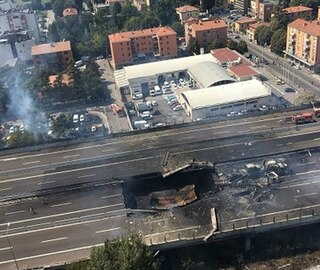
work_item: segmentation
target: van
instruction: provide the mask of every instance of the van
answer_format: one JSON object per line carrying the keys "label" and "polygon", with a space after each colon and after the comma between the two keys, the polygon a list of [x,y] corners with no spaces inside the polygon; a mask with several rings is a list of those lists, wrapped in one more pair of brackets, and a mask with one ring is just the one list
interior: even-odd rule
{"label": "van", "polygon": [[156,95],[161,95],[162,93],[162,92],[159,86],[157,84],[155,87],[154,85],[154,90]]}
{"label": "van", "polygon": [[144,120],[139,120],[141,121],[134,121],[134,125],[133,123],[134,128],[139,129],[143,129],[145,126],[146,124],[147,126],[148,122]]}
{"label": "van", "polygon": [[79,115],[78,114],[74,114],[76,115],[73,115],[73,123],[78,123],[79,119]]}

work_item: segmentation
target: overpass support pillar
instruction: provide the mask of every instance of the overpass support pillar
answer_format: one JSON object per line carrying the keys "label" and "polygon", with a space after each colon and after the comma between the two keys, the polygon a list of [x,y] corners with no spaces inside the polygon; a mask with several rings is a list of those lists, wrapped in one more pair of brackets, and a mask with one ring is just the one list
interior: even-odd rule
{"label": "overpass support pillar", "polygon": [[251,238],[249,237],[248,236],[245,240],[245,251],[250,251],[251,247]]}

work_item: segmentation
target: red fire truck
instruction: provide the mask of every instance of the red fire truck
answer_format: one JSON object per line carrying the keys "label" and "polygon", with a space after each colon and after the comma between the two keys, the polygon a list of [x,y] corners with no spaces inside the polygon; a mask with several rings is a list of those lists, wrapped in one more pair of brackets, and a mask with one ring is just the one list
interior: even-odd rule
{"label": "red fire truck", "polygon": [[314,122],[313,115],[313,113],[306,112],[302,112],[302,113],[292,115],[292,122],[295,124],[301,124]]}
{"label": "red fire truck", "polygon": [[111,105],[111,107],[114,113],[120,117],[124,117],[125,115],[125,113],[122,107],[121,107],[115,103]]}

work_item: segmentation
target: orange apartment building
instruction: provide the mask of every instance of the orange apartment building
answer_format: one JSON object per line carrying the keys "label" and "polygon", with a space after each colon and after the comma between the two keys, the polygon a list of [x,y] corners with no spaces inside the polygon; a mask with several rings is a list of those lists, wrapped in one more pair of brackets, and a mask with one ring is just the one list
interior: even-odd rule
{"label": "orange apartment building", "polygon": [[289,24],[288,23],[287,32],[286,48],[285,52],[287,57],[293,60],[303,66],[319,74],[320,68],[320,21],[309,21],[301,19],[297,19]]}
{"label": "orange apartment building", "polygon": [[301,18],[301,16],[311,17],[312,15],[312,8],[300,5],[301,6],[294,6],[283,9],[282,11],[288,15],[292,21],[297,19],[300,18]]}
{"label": "orange apartment building", "polygon": [[183,5],[185,6],[177,7],[176,9],[176,13],[178,14],[180,22],[183,23],[184,23],[190,18],[198,19],[199,17],[199,9],[193,6],[189,5]]}
{"label": "orange apartment building", "polygon": [[206,47],[214,42],[220,42],[226,46],[227,42],[227,29],[228,27],[224,20],[218,19],[213,19],[201,20],[189,19],[185,24],[185,32],[186,44],[188,44],[191,38],[196,39],[197,43],[200,47]]}
{"label": "orange apartment building", "polygon": [[270,26],[270,24],[271,23],[263,22],[259,21],[261,22],[257,22],[253,24],[250,24],[246,32],[247,38],[248,36],[249,41],[254,41],[254,37],[256,29],[260,26]]}
{"label": "orange apartment building", "polygon": [[233,27],[233,31],[239,33],[246,33],[246,32],[250,25],[256,23],[256,19],[248,17],[245,17],[241,19],[234,22]]}
{"label": "orange apartment building", "polygon": [[164,59],[172,58],[177,56],[177,41],[176,32],[169,27],[156,27],[158,28],[153,28],[136,31],[117,33],[109,35],[110,46],[112,58],[112,63],[115,68],[119,68],[124,65],[131,64],[135,58],[155,56]]}
{"label": "orange apartment building", "polygon": [[32,46],[31,51],[32,58],[34,63],[34,65],[38,66],[43,65],[59,65],[59,64],[66,68],[70,60],[73,60],[73,55],[72,53],[70,41],[62,41],[64,42],[60,42],[43,44]]}

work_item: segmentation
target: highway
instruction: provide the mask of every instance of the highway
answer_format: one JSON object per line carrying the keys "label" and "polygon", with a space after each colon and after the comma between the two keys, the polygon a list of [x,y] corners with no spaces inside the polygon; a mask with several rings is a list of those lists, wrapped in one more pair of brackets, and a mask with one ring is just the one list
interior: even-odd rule
{"label": "highway", "polygon": [[[105,238],[120,235],[126,235],[132,231],[142,232],[148,244],[164,241],[205,237],[210,230],[210,219],[206,211],[200,211],[204,216],[195,215],[202,207],[203,202],[217,209],[222,230],[229,230],[232,223],[237,223],[240,227],[244,219],[259,215],[268,216],[288,209],[320,204],[315,192],[319,180],[317,176],[320,171],[318,164],[320,156],[315,148],[320,147],[320,134],[318,123],[296,127],[282,121],[292,113],[280,113],[241,120],[229,120],[225,122],[166,130],[68,147],[61,149],[48,149],[37,152],[13,154],[1,157],[0,197],[2,201],[0,207],[0,269],[16,269],[13,256],[20,267],[55,264],[88,256],[91,245],[100,245]],[[214,197],[206,197],[182,209],[163,213],[159,216],[139,215],[128,215],[132,210],[126,209],[125,196],[122,181],[133,181],[132,176],[160,171],[162,159],[167,151],[178,159],[180,158],[212,161],[221,167],[232,167],[243,159],[247,162],[261,159],[265,155],[285,156],[295,174],[271,190],[272,198],[266,203],[252,203],[246,198],[239,204],[240,197],[230,200],[228,188]],[[301,150],[306,163],[299,160],[295,154],[286,154],[287,152]],[[11,193],[14,200],[4,202]],[[24,196],[35,192],[34,196],[23,199]],[[310,149],[309,152],[300,149]]]}

